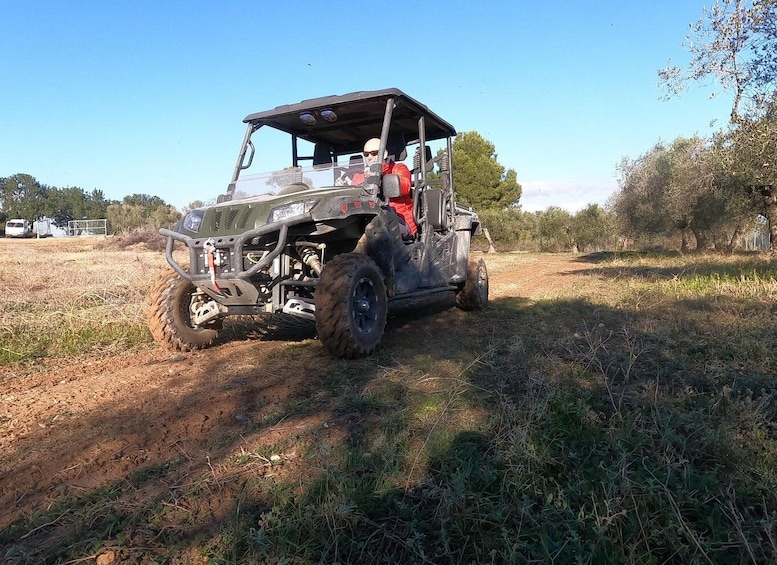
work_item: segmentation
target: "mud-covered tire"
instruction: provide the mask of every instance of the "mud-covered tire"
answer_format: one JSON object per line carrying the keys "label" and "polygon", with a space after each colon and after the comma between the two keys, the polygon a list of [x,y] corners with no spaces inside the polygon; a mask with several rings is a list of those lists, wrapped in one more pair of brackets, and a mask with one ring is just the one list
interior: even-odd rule
{"label": "mud-covered tire", "polygon": [[148,306],[147,317],[149,328],[155,340],[167,349],[183,352],[205,348],[211,345],[218,335],[218,328],[193,328],[190,319],[190,306],[192,294],[196,291],[196,287],[176,273],[170,271],[162,274],[154,285],[147,299]]}
{"label": "mud-covered tire", "polygon": [[478,259],[470,258],[467,271],[466,281],[460,290],[456,293],[456,303],[459,308],[466,311],[483,310],[487,306],[489,290],[488,274],[485,262],[482,258]]}
{"label": "mud-covered tire", "polygon": [[383,335],[387,316],[387,301],[386,290],[380,270],[372,259],[362,253],[346,253],[337,256],[326,264],[316,287],[314,298],[316,315],[316,327],[320,341],[329,352],[336,357],[352,359],[368,355],[375,351]]}

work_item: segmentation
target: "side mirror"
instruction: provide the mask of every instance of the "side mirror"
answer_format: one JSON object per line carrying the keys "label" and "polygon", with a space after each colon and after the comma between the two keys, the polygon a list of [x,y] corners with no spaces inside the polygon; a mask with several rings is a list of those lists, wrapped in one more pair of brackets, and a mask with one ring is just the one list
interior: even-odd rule
{"label": "side mirror", "polygon": [[383,176],[382,188],[383,196],[387,199],[399,197],[401,194],[401,188],[400,179],[397,174],[388,174]]}

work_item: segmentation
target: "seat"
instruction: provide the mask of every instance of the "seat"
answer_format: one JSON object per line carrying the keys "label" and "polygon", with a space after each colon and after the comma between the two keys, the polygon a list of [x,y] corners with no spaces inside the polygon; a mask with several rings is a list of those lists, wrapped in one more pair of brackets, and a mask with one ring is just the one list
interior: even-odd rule
{"label": "seat", "polygon": [[[422,170],[421,169],[420,146],[415,148],[416,150],[413,159],[413,167],[412,172],[414,175]],[[434,164],[432,160],[432,155],[431,148],[427,145],[424,147],[425,153],[426,171],[429,172],[433,169]]]}
{"label": "seat", "polygon": [[407,157],[406,141],[403,133],[390,133],[388,137],[386,147],[389,160],[396,162],[403,162]]}
{"label": "seat", "polygon": [[326,168],[331,166],[333,162],[332,149],[327,143],[319,142],[314,145],[313,164],[314,168]]}
{"label": "seat", "polygon": [[445,195],[443,189],[428,189],[423,192],[423,202],[426,208],[426,216],[429,223],[436,232],[445,229],[444,217],[445,211]]}
{"label": "seat", "polygon": [[356,173],[362,173],[364,169],[364,158],[360,155],[352,155],[349,159],[348,171],[347,174],[352,177]]}

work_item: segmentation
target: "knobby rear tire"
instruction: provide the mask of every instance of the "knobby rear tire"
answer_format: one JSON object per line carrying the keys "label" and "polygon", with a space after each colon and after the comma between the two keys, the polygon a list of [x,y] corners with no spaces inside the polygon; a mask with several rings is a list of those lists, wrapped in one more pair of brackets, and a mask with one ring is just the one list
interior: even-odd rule
{"label": "knobby rear tire", "polygon": [[381,272],[373,260],[362,253],[345,253],[335,257],[326,264],[317,284],[314,298],[316,317],[316,328],[320,340],[329,353],[336,357],[352,359],[369,355],[377,348],[384,332],[387,315],[387,300],[386,291]]}
{"label": "knobby rear tire", "polygon": [[149,328],[155,340],[169,350],[184,352],[206,348],[212,344],[218,335],[218,330],[213,328],[193,328],[190,317],[190,308],[191,298],[196,289],[193,284],[171,271],[161,274],[152,288],[147,300],[148,304],[147,317]]}
{"label": "knobby rear tire", "polygon": [[459,308],[466,311],[482,310],[486,308],[488,301],[489,288],[488,275],[485,261],[481,258],[479,259],[469,258],[466,281],[463,286],[458,292],[456,296],[456,303]]}

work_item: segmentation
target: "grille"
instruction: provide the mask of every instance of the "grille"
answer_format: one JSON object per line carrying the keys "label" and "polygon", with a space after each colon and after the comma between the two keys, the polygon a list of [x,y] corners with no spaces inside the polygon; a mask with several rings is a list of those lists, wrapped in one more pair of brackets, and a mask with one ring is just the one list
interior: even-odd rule
{"label": "grille", "polygon": [[250,208],[246,208],[243,215],[242,216],[237,227],[239,229],[245,229],[248,220],[250,215],[251,210]]}
{"label": "grille", "polygon": [[228,229],[229,228],[234,225],[235,220],[240,210],[236,209],[231,209],[229,213],[227,224]]}

